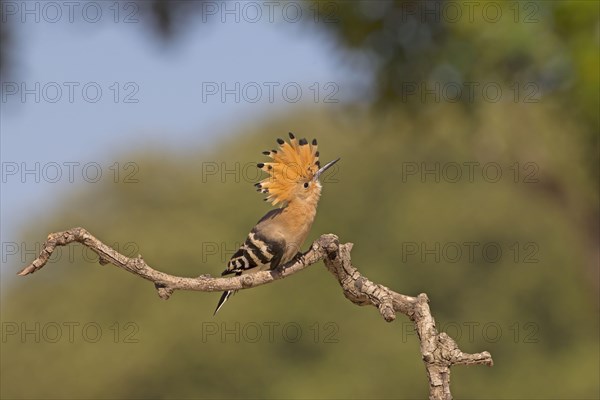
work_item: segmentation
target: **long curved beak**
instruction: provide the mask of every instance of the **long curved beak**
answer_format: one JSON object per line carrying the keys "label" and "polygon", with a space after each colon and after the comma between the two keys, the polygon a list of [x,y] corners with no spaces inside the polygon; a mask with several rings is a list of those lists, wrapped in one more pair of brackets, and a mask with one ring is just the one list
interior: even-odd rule
{"label": "long curved beak", "polygon": [[320,175],[332,166],[342,158],[338,158],[338,159],[331,161],[322,167],[318,170],[314,177],[314,180],[318,180],[320,176]]}

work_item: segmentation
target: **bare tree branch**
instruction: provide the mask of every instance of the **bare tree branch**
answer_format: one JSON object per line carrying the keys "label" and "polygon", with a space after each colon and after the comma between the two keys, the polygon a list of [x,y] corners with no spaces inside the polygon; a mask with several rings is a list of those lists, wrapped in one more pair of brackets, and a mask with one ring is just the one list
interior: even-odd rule
{"label": "bare tree branch", "polygon": [[376,307],[384,319],[389,322],[394,320],[397,312],[407,315],[413,322],[420,341],[420,349],[427,372],[430,389],[430,400],[452,400],[450,389],[450,367],[454,365],[467,365],[480,364],[492,366],[493,362],[490,353],[486,352],[472,354],[464,353],[459,349],[455,341],[446,334],[437,332],[434,319],[430,312],[428,296],[423,293],[415,297],[399,294],[382,285],[373,283],[358,272],[351,262],[350,254],[353,243],[340,244],[337,236],[330,234],[323,235],[315,241],[306,253],[279,269],[229,278],[214,278],[208,275],[191,278],[174,276],[153,269],[139,256],[135,258],[126,257],[100,241],[83,228],[78,227],[65,231],[50,234],[38,258],[18,273],[21,277],[35,272],[44,266],[57,246],[64,246],[77,241],[99,254],[100,264],[112,263],[117,266],[154,283],[159,295],[163,299],[168,299],[175,290],[190,290],[208,292],[251,288],[284,278],[322,260],[328,269],[337,279],[346,298],[358,305],[372,305]]}

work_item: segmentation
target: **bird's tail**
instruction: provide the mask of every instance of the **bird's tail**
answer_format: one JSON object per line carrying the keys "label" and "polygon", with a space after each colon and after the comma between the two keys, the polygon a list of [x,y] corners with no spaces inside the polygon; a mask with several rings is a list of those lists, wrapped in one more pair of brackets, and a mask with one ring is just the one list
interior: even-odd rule
{"label": "bird's tail", "polygon": [[224,291],[220,299],[213,315],[213,316],[217,314],[217,313],[224,304],[228,299],[231,295],[235,294],[236,291],[234,290],[230,291]]}

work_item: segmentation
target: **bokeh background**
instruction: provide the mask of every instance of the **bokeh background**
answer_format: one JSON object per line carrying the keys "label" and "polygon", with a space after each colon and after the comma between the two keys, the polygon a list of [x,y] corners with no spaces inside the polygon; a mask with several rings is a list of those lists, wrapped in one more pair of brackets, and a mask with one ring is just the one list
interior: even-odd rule
{"label": "bokeh background", "polygon": [[491,351],[495,367],[454,367],[452,391],[457,399],[590,399],[599,397],[598,142],[600,11],[596,1],[462,1],[182,2],[1,2],[1,6],[2,144],[1,397],[8,399],[291,398],[426,398],[427,382],[412,325],[402,315],[392,325],[383,322],[375,309],[352,306],[321,264],[283,281],[237,294],[216,317],[211,316],[220,294],[178,292],[167,302],[159,300],[151,284],[111,266],[100,266],[92,253],[77,245],[65,248],[40,273],[21,279],[14,274],[34,258],[48,233],[80,225],[127,255],[141,254],[152,267],[181,276],[218,275],[249,229],[269,208],[252,189],[259,176],[252,165],[288,131],[319,140],[322,160],[343,157],[338,167],[325,177],[323,197],[309,241],[329,231],[354,244],[353,261],[367,277],[408,295],[428,292],[438,327],[455,338],[464,352]]}

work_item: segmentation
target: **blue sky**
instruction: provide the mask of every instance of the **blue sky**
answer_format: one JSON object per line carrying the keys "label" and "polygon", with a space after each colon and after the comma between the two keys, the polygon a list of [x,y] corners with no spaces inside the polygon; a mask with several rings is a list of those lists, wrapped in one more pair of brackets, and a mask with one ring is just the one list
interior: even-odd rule
{"label": "blue sky", "polygon": [[[57,22],[48,22],[55,17],[51,9],[36,22],[34,14],[23,15],[21,9],[11,16],[17,42],[15,74],[6,81],[1,106],[1,155],[2,159],[1,232],[3,244],[20,240],[21,228],[40,215],[41,204],[52,205],[76,185],[91,184],[82,178],[86,165],[88,178],[92,180],[98,165],[105,175],[115,160],[115,148],[119,148],[117,157],[144,146],[163,146],[178,150],[209,144],[236,125],[304,103],[314,103],[314,82],[320,86],[319,103],[327,93],[340,89],[333,97],[343,103],[353,96],[349,82],[355,80],[357,71],[345,66],[345,61],[334,49],[333,43],[312,23],[270,22],[266,17],[255,24],[227,15],[223,24],[217,14],[204,23],[191,24],[171,46],[164,46],[144,23],[114,23],[108,3],[102,3],[105,19],[92,24],[79,18],[70,23],[65,9]],[[222,81],[231,89],[239,82],[239,103],[231,93],[221,99]],[[302,92],[297,103],[293,103],[298,86]],[[39,171],[23,175],[24,169]],[[258,95],[258,88],[261,92],[260,100],[253,103]],[[335,86],[324,87],[331,81]]]}

